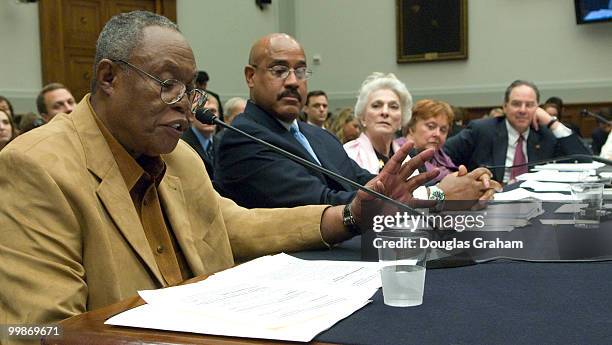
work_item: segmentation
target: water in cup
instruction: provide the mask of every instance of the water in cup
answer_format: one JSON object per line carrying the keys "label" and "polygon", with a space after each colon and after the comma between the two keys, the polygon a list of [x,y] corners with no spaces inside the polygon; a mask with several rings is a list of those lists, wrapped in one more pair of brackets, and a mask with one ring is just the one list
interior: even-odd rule
{"label": "water in cup", "polygon": [[383,295],[385,304],[391,306],[404,307],[421,305],[423,301],[423,294],[426,270],[425,267],[413,265],[391,265],[383,268],[382,273]]}

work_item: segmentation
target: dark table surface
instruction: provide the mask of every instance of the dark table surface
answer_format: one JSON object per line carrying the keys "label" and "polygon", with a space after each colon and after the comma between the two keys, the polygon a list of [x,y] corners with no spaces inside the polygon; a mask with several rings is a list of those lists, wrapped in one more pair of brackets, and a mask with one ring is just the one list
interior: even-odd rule
{"label": "dark table surface", "polygon": [[[451,268],[427,269],[423,304],[415,307],[398,308],[384,305],[380,289],[372,298],[372,302],[316,337],[314,343],[372,344],[612,344],[612,262],[540,263],[507,260],[503,259],[480,264]],[[143,302],[134,298],[100,310],[83,314],[63,322],[67,335],[60,339],[46,339],[46,344],[78,344],[82,343],[113,344],[141,344],[146,343],[163,344],[212,343],[239,344],[278,343],[263,340],[212,336],[108,326],[102,324],[108,317]],[[357,237],[331,250],[310,251],[292,254],[303,259],[361,260],[361,240]],[[609,221],[602,224],[602,230],[612,230]],[[539,222],[534,222],[526,228],[537,226]],[[548,215],[553,208],[546,207]]]}
{"label": "dark table surface", "polygon": [[[570,263],[539,263],[503,260],[482,264],[453,268],[427,269],[423,305],[414,307],[398,308],[384,305],[380,289],[373,297],[371,303],[315,338],[316,341],[335,343],[367,344],[612,344],[612,262]],[[359,239],[354,239],[333,250],[300,253],[295,256],[307,259],[332,259],[354,260],[359,259]]]}

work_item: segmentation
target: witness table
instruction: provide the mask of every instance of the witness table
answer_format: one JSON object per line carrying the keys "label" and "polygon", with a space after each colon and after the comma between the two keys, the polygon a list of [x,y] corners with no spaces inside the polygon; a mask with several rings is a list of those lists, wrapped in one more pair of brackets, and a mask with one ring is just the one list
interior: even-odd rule
{"label": "witness table", "polygon": [[[423,305],[417,307],[395,308],[384,305],[381,290],[375,294],[371,303],[315,338],[316,344],[335,343],[360,344],[609,344],[612,339],[612,321],[609,316],[612,309],[612,262],[576,263],[533,263],[499,260],[483,264],[445,269],[431,269],[427,271]],[[239,344],[278,343],[271,341],[202,335],[108,326],[102,324],[108,317],[139,304],[139,298],[133,298],[102,309],[84,314],[63,321],[64,338],[46,339],[43,344],[203,344],[208,343]],[[341,247],[330,251],[317,251],[298,253],[299,257],[307,259],[337,259],[352,260],[359,259],[359,239],[353,239]]]}

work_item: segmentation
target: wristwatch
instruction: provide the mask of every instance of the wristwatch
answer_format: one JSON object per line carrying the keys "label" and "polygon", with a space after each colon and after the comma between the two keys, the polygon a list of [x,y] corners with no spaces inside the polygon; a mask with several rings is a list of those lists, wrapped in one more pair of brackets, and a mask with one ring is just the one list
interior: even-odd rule
{"label": "wristwatch", "polygon": [[445,194],[443,190],[438,187],[434,185],[435,186],[431,186],[427,189],[429,190],[429,194],[428,198],[429,200],[444,201],[445,199]]}
{"label": "wristwatch", "polygon": [[351,203],[347,203],[349,204],[346,204],[343,210],[343,224],[348,231],[350,233],[355,236],[360,235],[362,233],[360,229],[357,224],[356,220],[353,215],[351,208]]}
{"label": "wristwatch", "polygon": [[429,196],[428,197],[429,200],[436,201],[436,204],[432,209],[439,212],[443,209],[445,199],[445,195],[444,191],[435,185],[433,186],[428,187]]}
{"label": "wristwatch", "polygon": [[550,129],[553,124],[558,121],[558,118],[555,116],[551,116],[551,120],[550,121],[547,125],[548,126],[546,127]]}

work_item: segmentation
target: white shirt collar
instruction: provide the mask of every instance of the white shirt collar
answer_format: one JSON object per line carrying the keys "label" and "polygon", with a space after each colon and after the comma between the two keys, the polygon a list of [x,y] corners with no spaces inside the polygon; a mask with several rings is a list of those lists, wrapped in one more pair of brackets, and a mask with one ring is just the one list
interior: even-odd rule
{"label": "white shirt collar", "polygon": [[297,119],[294,119],[294,120],[290,122],[286,122],[279,119],[275,117],[276,120],[288,131],[290,131],[290,127],[291,127],[295,124],[297,127]]}
{"label": "white shirt collar", "polygon": [[[516,143],[516,140],[517,142],[519,136],[519,132],[511,125],[507,119],[505,120],[508,136],[508,142],[511,143]],[[523,133],[523,137],[526,142],[530,132],[530,128],[526,128],[528,129]]]}

